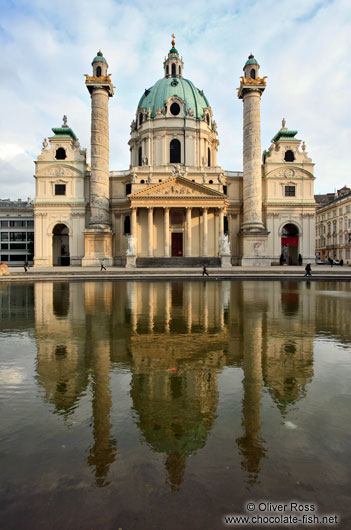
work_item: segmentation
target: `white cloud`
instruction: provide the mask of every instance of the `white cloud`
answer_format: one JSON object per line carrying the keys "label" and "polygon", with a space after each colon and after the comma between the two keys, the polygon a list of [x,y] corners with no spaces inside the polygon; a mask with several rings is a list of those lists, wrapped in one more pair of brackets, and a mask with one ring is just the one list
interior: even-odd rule
{"label": "white cloud", "polygon": [[42,139],[51,134],[51,128],[60,125],[63,113],[68,115],[69,123],[79,137],[81,145],[90,148],[90,99],[84,85],[83,74],[91,71],[91,60],[100,47],[107,58],[116,88],[116,95],[110,102],[110,167],[114,170],[129,167],[129,128],[142,92],[163,75],[162,62],[170,46],[170,33],[176,33],[176,45],[185,62],[185,76],[203,89],[211,104],[218,127],[220,144],[219,161],[225,169],[242,170],[242,103],[235,97],[243,65],[249,53],[253,52],[261,64],[261,74],[268,76],[267,88],[262,99],[262,150],[270,145],[270,140],[280,127],[282,117],[286,117],[288,126],[299,131],[298,137],[306,141],[309,153],[316,164],[316,192],[325,192],[351,183],[348,168],[348,153],[350,146],[350,107],[348,103],[348,77],[351,69],[349,52],[350,8],[347,0],[297,0],[292,4],[290,0],[251,0],[246,2],[229,0],[204,3],[200,0],[178,1],[175,17],[174,3],[169,0],[122,1],[100,0],[98,5],[81,0],[60,2],[60,6],[41,0],[18,0],[3,9],[0,37],[3,53],[1,99],[4,104],[0,116],[0,145],[15,145],[21,150],[10,156],[12,148],[5,148],[6,156],[0,162],[0,195],[13,197],[33,195],[33,163],[27,153],[40,153]]}

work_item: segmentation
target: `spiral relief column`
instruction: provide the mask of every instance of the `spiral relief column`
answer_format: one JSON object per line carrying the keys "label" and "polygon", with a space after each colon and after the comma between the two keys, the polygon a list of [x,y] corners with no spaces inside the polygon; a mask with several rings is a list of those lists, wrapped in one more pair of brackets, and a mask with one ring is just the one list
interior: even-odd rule
{"label": "spiral relief column", "polygon": [[90,188],[90,209],[89,228],[85,230],[85,255],[82,261],[82,265],[96,265],[103,259],[106,265],[113,265],[112,246],[112,234],[110,217],[109,194],[109,127],[108,100],[114,93],[110,76],[107,72],[108,64],[100,50],[92,62],[93,76],[86,75],[86,85],[91,97],[91,165]]}
{"label": "spiral relief column", "polygon": [[261,160],[261,143],[260,102],[261,96],[266,86],[266,79],[258,76],[259,65],[253,55],[250,55],[244,67],[244,71],[238,91],[238,98],[243,100],[243,220],[240,231],[241,241],[241,265],[261,265],[266,264],[266,250],[268,233],[262,221],[262,183]]}

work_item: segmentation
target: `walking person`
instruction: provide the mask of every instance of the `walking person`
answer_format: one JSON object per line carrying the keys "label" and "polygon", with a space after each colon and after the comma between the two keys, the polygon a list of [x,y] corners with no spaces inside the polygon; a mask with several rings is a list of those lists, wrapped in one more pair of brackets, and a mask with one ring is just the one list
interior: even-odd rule
{"label": "walking person", "polygon": [[209,276],[206,265],[205,263],[203,266],[202,272],[202,276]]}
{"label": "walking person", "polygon": [[104,264],[104,259],[101,259],[101,266],[100,271],[104,271],[102,270],[106,271],[106,268]]}
{"label": "walking person", "polygon": [[306,274],[305,272],[305,277],[312,276],[312,273],[311,264],[307,264],[305,268]]}
{"label": "walking person", "polygon": [[300,253],[298,257],[298,262],[299,266],[302,266],[302,260],[303,262],[302,256]]}
{"label": "walking person", "polygon": [[328,259],[329,263],[331,266],[332,268],[333,266],[333,260],[330,256]]}
{"label": "walking person", "polygon": [[24,271],[27,272],[28,272],[28,269],[29,265],[27,260],[25,261],[24,262]]}

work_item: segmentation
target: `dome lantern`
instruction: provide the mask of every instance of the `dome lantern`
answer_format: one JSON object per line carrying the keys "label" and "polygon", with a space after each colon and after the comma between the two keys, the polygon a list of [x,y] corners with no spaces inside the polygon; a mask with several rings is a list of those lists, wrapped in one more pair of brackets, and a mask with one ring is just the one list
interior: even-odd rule
{"label": "dome lantern", "polygon": [[164,70],[166,78],[171,77],[183,77],[183,62],[179,55],[178,51],[175,47],[175,36],[176,35],[172,34],[172,40],[171,42],[172,46],[169,52],[167,57],[164,62]]}

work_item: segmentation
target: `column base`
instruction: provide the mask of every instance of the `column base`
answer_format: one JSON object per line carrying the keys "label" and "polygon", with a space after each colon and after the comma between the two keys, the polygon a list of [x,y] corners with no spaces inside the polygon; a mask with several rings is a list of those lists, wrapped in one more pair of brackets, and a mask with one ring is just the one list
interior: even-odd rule
{"label": "column base", "polygon": [[253,231],[243,231],[245,230],[239,232],[241,252],[239,262],[241,266],[270,266],[271,262],[271,258],[267,254],[267,246],[269,233],[267,230]]}
{"label": "column base", "polygon": [[82,260],[82,266],[93,266],[100,265],[102,259],[104,262],[104,266],[113,266],[112,245],[113,231],[109,228],[101,228],[97,229],[93,228],[89,228],[84,231],[85,254]]}
{"label": "column base", "polygon": [[231,260],[231,256],[229,255],[224,255],[226,256],[221,256],[221,267],[224,268],[231,268],[232,266]]}
{"label": "column base", "polygon": [[126,259],[126,263],[125,267],[128,268],[135,268],[136,266],[136,256],[127,256]]}

